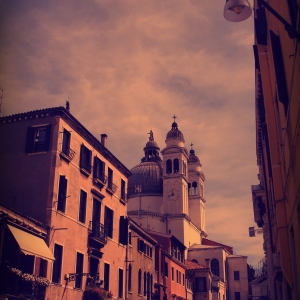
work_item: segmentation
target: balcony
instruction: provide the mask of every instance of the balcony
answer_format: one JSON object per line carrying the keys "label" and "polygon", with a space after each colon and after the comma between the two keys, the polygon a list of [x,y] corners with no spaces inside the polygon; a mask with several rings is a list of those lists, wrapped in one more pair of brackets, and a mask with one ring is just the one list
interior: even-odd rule
{"label": "balcony", "polygon": [[107,176],[103,174],[99,174],[99,175],[94,176],[93,181],[94,185],[98,186],[101,190],[106,183],[107,183]]}
{"label": "balcony", "polygon": [[89,225],[90,231],[90,233],[89,238],[94,241],[101,244],[103,248],[103,246],[107,243],[107,236],[104,225],[98,222],[92,221],[90,221],[90,227]]}
{"label": "balcony", "polygon": [[107,190],[110,194],[114,194],[116,192],[118,187],[116,185],[110,181],[108,181],[107,186]]}
{"label": "balcony", "polygon": [[68,162],[72,161],[75,156],[76,153],[71,148],[67,147],[63,147],[61,152],[60,153],[60,157],[67,161]]}

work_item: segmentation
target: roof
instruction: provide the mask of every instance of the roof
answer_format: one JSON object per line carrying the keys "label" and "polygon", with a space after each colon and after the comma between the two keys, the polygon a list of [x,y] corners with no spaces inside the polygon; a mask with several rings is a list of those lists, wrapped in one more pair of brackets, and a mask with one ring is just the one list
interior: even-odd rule
{"label": "roof", "polygon": [[229,254],[233,254],[233,247],[217,242],[204,238],[202,240],[202,245],[216,246],[220,246],[224,248]]}
{"label": "roof", "polygon": [[185,260],[185,264],[187,268],[187,270],[199,270],[208,269],[209,271],[209,267],[202,265],[193,261],[187,260]]}
{"label": "roof", "polygon": [[130,170],[124,165],[88,130],[70,113],[67,109],[62,106],[57,107],[48,108],[15,114],[7,116],[0,117],[0,124],[10,123],[13,122],[17,122],[39,116],[46,117],[58,115],[63,118],[66,122],[70,121],[74,125],[76,125],[72,127],[77,127],[81,135],[86,139],[107,159],[121,172],[126,176],[129,177],[131,174]]}

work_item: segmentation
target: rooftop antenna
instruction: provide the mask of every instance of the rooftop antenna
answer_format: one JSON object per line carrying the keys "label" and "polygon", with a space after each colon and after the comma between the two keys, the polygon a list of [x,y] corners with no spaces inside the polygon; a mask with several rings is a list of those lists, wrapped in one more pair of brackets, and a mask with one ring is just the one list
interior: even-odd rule
{"label": "rooftop antenna", "polygon": [[1,92],[0,99],[0,113],[1,111],[2,102],[3,94],[3,89],[0,88]]}

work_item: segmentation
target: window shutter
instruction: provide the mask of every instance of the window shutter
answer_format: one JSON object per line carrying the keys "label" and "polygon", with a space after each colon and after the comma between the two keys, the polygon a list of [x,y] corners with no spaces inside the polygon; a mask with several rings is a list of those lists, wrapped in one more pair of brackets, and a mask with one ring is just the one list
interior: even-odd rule
{"label": "window shutter", "polygon": [[271,42],[272,46],[273,58],[275,69],[275,73],[279,98],[279,101],[284,105],[285,113],[287,114],[288,107],[289,103],[289,99],[287,86],[285,72],[283,60],[282,56],[282,52],[280,40],[279,36],[277,36],[271,29],[270,32]]}
{"label": "window shutter", "polygon": [[33,127],[29,127],[27,132],[26,149],[26,153],[30,153],[33,152],[33,145],[34,135],[35,129]]}
{"label": "window shutter", "polygon": [[82,143],[80,153],[80,168],[83,168],[84,166],[84,153],[85,147]]}
{"label": "window shutter", "polygon": [[119,242],[124,245],[127,245],[128,243],[128,218],[123,217],[125,216],[120,216],[120,220],[119,237]]}
{"label": "window shutter", "polygon": [[87,168],[87,169],[90,173],[91,171],[91,163],[92,155],[92,151],[86,148],[88,157],[87,158],[87,165],[88,163]]}
{"label": "window shutter", "polygon": [[64,212],[65,212],[66,193],[67,191],[67,178],[66,180],[65,176],[60,176],[59,189],[58,201],[57,210]]}
{"label": "window shutter", "polygon": [[96,157],[94,157],[93,173],[93,177],[95,178],[99,178],[99,159]]}

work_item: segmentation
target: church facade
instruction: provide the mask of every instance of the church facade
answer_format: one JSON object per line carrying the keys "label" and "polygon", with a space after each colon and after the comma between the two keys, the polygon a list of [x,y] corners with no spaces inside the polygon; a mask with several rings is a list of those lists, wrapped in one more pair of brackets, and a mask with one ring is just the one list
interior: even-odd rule
{"label": "church facade", "polygon": [[[185,260],[187,267],[187,274],[192,273],[188,266],[193,263],[209,269],[204,277],[203,272],[194,272],[198,277],[192,278],[193,284],[193,299],[204,299],[207,295],[209,299],[230,299],[235,300],[248,299],[247,256],[234,255],[233,248],[207,239],[205,223],[205,209],[204,186],[205,178],[200,160],[196,155],[192,143],[190,152],[186,149],[184,135],[179,129],[174,116],[174,120],[165,140],[166,145],[161,151],[154,139],[154,133],[150,131],[148,141],[143,149],[144,155],[140,163],[131,169],[132,176],[128,179],[128,216],[150,234],[160,233],[176,237],[187,249],[185,253]],[[171,254],[173,249],[169,249]]]}
{"label": "church facade", "polygon": [[128,215],[136,221],[141,226],[146,229],[168,234],[173,234],[187,247],[195,243],[200,244],[202,237],[206,237],[205,228],[205,210],[204,187],[205,176],[201,169],[201,164],[193,149],[188,152],[184,145],[185,141],[182,133],[178,128],[177,122],[173,122],[171,129],[167,134],[166,139],[166,146],[161,152],[163,159],[160,158],[159,151],[160,149],[154,139],[153,131],[150,131],[149,140],[144,148],[144,155],[140,164],[134,167],[131,171],[133,175],[129,178],[128,192],[129,202],[128,211]]}

